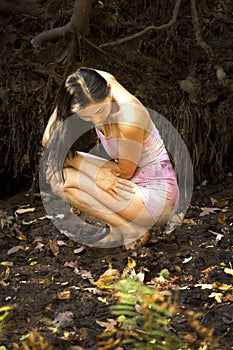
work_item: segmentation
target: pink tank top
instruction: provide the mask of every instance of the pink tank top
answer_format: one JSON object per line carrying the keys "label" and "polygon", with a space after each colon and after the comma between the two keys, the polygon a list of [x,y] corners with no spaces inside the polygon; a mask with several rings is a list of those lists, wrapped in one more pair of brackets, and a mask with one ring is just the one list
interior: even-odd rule
{"label": "pink tank top", "polygon": [[[163,142],[157,129],[153,123],[152,131],[144,141],[143,144],[141,157],[139,161],[138,167],[144,167],[150,164],[157,164],[169,160],[167,152]],[[119,157],[118,146],[118,140],[111,135],[106,137],[97,127],[96,129],[96,133],[102,144],[105,150],[110,157],[116,161],[117,161]]]}

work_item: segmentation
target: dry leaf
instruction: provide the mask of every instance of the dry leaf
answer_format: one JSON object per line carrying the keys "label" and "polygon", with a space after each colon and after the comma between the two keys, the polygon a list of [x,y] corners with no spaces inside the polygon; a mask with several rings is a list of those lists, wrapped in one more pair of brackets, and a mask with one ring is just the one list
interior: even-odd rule
{"label": "dry leaf", "polygon": [[209,298],[216,298],[214,299],[218,302],[216,303],[221,303],[222,301],[223,294],[221,293],[212,292],[209,296]]}
{"label": "dry leaf", "polygon": [[72,312],[70,311],[64,311],[66,312],[59,313],[56,317],[53,322],[54,323],[56,327],[61,327],[59,328],[71,326],[73,322],[73,316],[74,316]]}
{"label": "dry leaf", "polygon": [[228,220],[225,214],[221,211],[218,215],[218,223],[222,224],[223,225],[227,225],[228,221]]}
{"label": "dry leaf", "polygon": [[136,266],[136,264],[135,260],[130,257],[128,257],[128,266],[131,270],[132,269]]}
{"label": "dry leaf", "polygon": [[233,302],[233,295],[228,293],[226,296],[226,299],[232,302]]}
{"label": "dry leaf", "polygon": [[206,208],[202,208],[201,207],[202,211],[199,215],[199,216],[203,216],[208,215],[211,213],[215,213],[215,211],[219,211],[221,209],[214,207],[215,208],[208,207],[204,207]]}
{"label": "dry leaf", "polygon": [[16,217],[18,215],[19,215],[27,213],[34,212],[35,210],[34,206],[33,208],[22,206],[23,207],[19,207],[15,212]]}
{"label": "dry leaf", "polygon": [[223,290],[224,291],[232,289],[232,285],[224,284],[224,283],[218,287],[220,289],[218,290]]}
{"label": "dry leaf", "polygon": [[73,254],[78,254],[82,252],[85,248],[84,246],[79,246],[81,247],[77,248],[73,251],[75,253]]}
{"label": "dry leaf", "polygon": [[98,297],[98,300],[103,303],[107,305],[108,305],[108,301],[107,298]]}
{"label": "dry leaf", "polygon": [[197,339],[197,335],[194,331],[193,333],[179,333],[180,338],[184,340],[185,342],[190,343],[194,343]]}
{"label": "dry leaf", "polygon": [[58,299],[63,300],[70,299],[71,295],[71,292],[68,290],[60,292],[57,293],[57,295]]}
{"label": "dry leaf", "polygon": [[198,224],[191,218],[185,218],[187,219],[183,219],[182,224],[190,226],[195,226]]}
{"label": "dry leaf", "polygon": [[89,271],[81,269],[81,270],[78,271],[78,272],[81,276],[83,279],[87,279],[91,281],[93,281],[93,277],[92,276],[91,271]]}
{"label": "dry leaf", "polygon": [[50,249],[55,256],[57,256],[59,253],[59,247],[56,240],[51,240],[49,243],[49,245]]}
{"label": "dry leaf", "polygon": [[18,240],[22,241],[26,241],[26,236],[22,234],[19,234],[17,237]]}
{"label": "dry leaf", "polygon": [[20,245],[16,246],[15,246],[9,249],[7,253],[7,255],[10,255],[15,253],[19,251],[19,250],[23,250],[24,252],[24,247]]}
{"label": "dry leaf", "polygon": [[108,322],[104,322],[96,320],[96,323],[100,325],[101,327],[105,327],[104,333],[105,332],[110,331],[115,328],[116,324],[117,326],[117,321],[113,319],[107,319]]}
{"label": "dry leaf", "polygon": [[226,274],[229,274],[233,276],[233,269],[227,268],[225,268],[224,271]]}
{"label": "dry leaf", "polygon": [[218,266],[211,266],[203,270],[201,270],[201,273],[207,274],[216,268]]}
{"label": "dry leaf", "polygon": [[104,274],[100,276],[100,278],[95,282],[91,282],[95,285],[100,288],[107,288],[111,285],[119,280],[119,275],[120,275],[118,270],[116,269],[108,268],[110,269],[106,270]]}
{"label": "dry leaf", "polygon": [[13,262],[9,261],[2,261],[1,263],[0,261],[0,265],[5,266],[12,266],[15,264]]}
{"label": "dry leaf", "polygon": [[226,207],[229,203],[229,201],[228,200],[224,198],[219,200],[216,199],[211,197],[210,199],[211,199],[212,204],[218,207],[218,208],[222,208]]}
{"label": "dry leaf", "polygon": [[192,256],[190,257],[188,257],[184,259],[182,263],[185,264],[191,261],[192,260]]}
{"label": "dry leaf", "polygon": [[8,286],[10,284],[6,282],[10,275],[10,269],[8,266],[5,271],[5,272],[2,273],[0,279],[0,285],[2,285],[4,287]]}

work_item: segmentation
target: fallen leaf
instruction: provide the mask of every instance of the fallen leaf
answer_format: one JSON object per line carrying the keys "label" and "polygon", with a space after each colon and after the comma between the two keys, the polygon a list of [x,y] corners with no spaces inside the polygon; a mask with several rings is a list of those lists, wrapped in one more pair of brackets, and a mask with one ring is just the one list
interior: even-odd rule
{"label": "fallen leaf", "polygon": [[189,226],[195,226],[198,224],[191,218],[185,218],[187,219],[183,219],[182,224]]}
{"label": "fallen leaf", "polygon": [[7,253],[7,255],[10,255],[15,253],[19,251],[19,250],[23,250],[24,252],[24,247],[20,245],[16,246],[15,246],[9,249]]}
{"label": "fallen leaf", "polygon": [[15,212],[16,216],[19,215],[27,213],[34,212],[35,210],[34,206],[33,208],[29,207],[21,206],[23,207],[19,207]]}
{"label": "fallen leaf", "polygon": [[233,276],[233,269],[227,268],[225,268],[224,271],[226,274],[229,274]]}
{"label": "fallen leaf", "polygon": [[201,273],[208,274],[210,273],[208,272],[210,272],[216,268],[218,266],[211,266],[203,270],[201,270]]}
{"label": "fallen leaf", "polygon": [[10,269],[8,266],[5,271],[6,272],[1,273],[0,280],[0,284],[4,287],[8,286],[10,284],[6,282],[10,275]]}
{"label": "fallen leaf", "polygon": [[218,223],[222,224],[223,225],[227,225],[228,221],[227,216],[221,211],[218,215]]}
{"label": "fallen leaf", "polygon": [[13,262],[9,261],[2,261],[1,263],[0,261],[0,265],[5,266],[12,266],[15,264]]}
{"label": "fallen leaf", "polygon": [[225,291],[231,289],[232,289],[232,285],[224,284],[224,283],[218,287],[220,291],[221,290]]}
{"label": "fallen leaf", "polygon": [[70,311],[64,311],[66,312],[59,313],[53,321],[53,324],[57,327],[61,328],[71,326],[73,322],[73,316],[74,316],[72,312]]}
{"label": "fallen leaf", "polygon": [[103,303],[107,305],[108,305],[108,301],[107,298],[98,297],[98,300]]}
{"label": "fallen leaf", "polygon": [[109,269],[105,271],[105,273],[101,275],[99,279],[95,282],[91,282],[95,285],[100,288],[107,288],[119,280],[119,275],[120,275],[118,270],[116,269],[109,268]]}
{"label": "fallen leaf", "polygon": [[64,265],[64,267],[78,268],[78,266],[76,262],[74,261],[69,261],[71,262],[66,262]]}
{"label": "fallen leaf", "polygon": [[77,248],[73,251],[75,253],[73,254],[78,254],[82,252],[85,248],[84,246],[79,246],[81,247]]}
{"label": "fallen leaf", "polygon": [[214,198],[211,197],[210,199],[213,205],[214,205],[219,208],[223,208],[227,206],[229,203],[229,201],[225,198],[218,200]]}
{"label": "fallen leaf", "polygon": [[179,333],[179,337],[185,341],[185,342],[190,343],[194,343],[197,339],[197,335],[194,331],[193,333]]}
{"label": "fallen leaf", "polygon": [[117,324],[117,321],[113,319],[107,319],[108,322],[105,322],[96,320],[96,323],[102,327],[105,327],[104,332],[110,331],[114,329]]}
{"label": "fallen leaf", "polygon": [[195,284],[194,287],[202,287],[200,288],[204,290],[207,289],[213,289],[213,285],[211,284]]}
{"label": "fallen leaf", "polygon": [[213,208],[209,207],[204,207],[206,208],[202,208],[201,207],[202,211],[199,215],[199,216],[203,216],[208,215],[211,213],[215,213],[215,211],[219,211],[220,209],[216,207]]}
{"label": "fallen leaf", "polygon": [[226,296],[226,299],[232,302],[233,302],[233,295],[228,293]]}
{"label": "fallen leaf", "polygon": [[49,245],[50,249],[55,256],[56,256],[58,255],[60,250],[59,251],[59,247],[56,240],[51,240],[49,243]]}
{"label": "fallen leaf", "polygon": [[209,296],[209,298],[216,298],[214,299],[218,302],[216,303],[221,303],[222,301],[223,294],[221,293],[212,292]]}
{"label": "fallen leaf", "polygon": [[86,270],[81,269],[81,270],[78,271],[78,272],[81,276],[83,279],[87,279],[93,281],[93,278],[91,272]]}
{"label": "fallen leaf", "polygon": [[136,266],[136,264],[135,260],[130,257],[128,257],[128,266],[131,270],[132,269]]}
{"label": "fallen leaf", "polygon": [[17,236],[17,239],[21,241],[26,241],[26,236],[22,234],[21,234]]}
{"label": "fallen leaf", "polygon": [[182,263],[185,264],[191,261],[192,259],[192,255],[191,257],[185,258]]}
{"label": "fallen leaf", "polygon": [[57,295],[58,299],[63,300],[70,299],[71,295],[71,292],[68,290],[64,290],[66,291],[58,292]]}

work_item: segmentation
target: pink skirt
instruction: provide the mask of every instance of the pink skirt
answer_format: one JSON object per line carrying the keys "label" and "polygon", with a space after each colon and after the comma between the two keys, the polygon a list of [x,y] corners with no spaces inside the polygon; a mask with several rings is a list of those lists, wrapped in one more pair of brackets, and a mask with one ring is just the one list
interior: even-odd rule
{"label": "pink skirt", "polygon": [[134,175],[130,180],[138,186],[141,192],[142,196],[142,200],[150,214],[154,217],[156,222],[165,208],[169,207],[172,216],[176,209],[178,205],[179,197],[179,188],[177,182],[176,176],[170,160],[159,163],[155,164],[150,164],[144,167],[137,169]]}

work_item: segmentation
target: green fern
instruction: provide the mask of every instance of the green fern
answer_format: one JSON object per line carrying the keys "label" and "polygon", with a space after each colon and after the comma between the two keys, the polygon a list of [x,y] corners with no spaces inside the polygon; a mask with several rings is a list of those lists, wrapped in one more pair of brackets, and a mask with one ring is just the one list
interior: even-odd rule
{"label": "green fern", "polygon": [[114,285],[115,291],[115,295],[117,298],[117,304],[111,307],[112,313],[118,317],[118,326],[112,330],[101,334],[98,338],[97,349],[102,350],[116,349],[120,345],[124,345],[128,348],[137,350],[154,350],[187,349],[186,344],[171,330],[169,318],[175,313],[175,306],[172,301],[162,296],[158,291],[130,278],[121,281]]}

